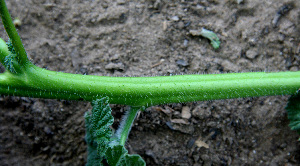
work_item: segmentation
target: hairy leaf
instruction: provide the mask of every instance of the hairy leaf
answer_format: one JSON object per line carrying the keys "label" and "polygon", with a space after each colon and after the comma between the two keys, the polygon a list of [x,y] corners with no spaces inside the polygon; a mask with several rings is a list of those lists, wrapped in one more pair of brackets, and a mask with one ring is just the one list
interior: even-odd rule
{"label": "hairy leaf", "polygon": [[88,144],[87,151],[88,149],[88,154],[86,166],[101,166],[104,165],[100,162],[104,159],[101,159],[99,155],[97,153],[97,146],[98,145]]}
{"label": "hairy leaf", "polygon": [[7,69],[12,73],[17,73],[14,67],[14,63],[18,63],[16,61],[16,56],[17,58],[16,54],[12,54],[13,53],[9,54],[9,55],[5,57],[4,61],[4,65],[6,69]]}
{"label": "hairy leaf", "polygon": [[6,43],[8,47],[8,49],[12,54],[16,54],[16,52],[10,39],[6,42]]}
{"label": "hairy leaf", "polygon": [[123,161],[122,159],[122,166],[146,166],[146,163],[145,162],[140,155],[135,155],[137,154],[131,155],[127,154],[124,159]]}
{"label": "hairy leaf", "polygon": [[109,146],[108,147],[111,135],[112,137],[112,132],[110,128],[110,127],[113,123],[114,119],[112,115],[111,114],[111,110],[108,103],[108,98],[101,98],[103,99],[98,99],[93,101],[92,104],[93,108],[91,112],[92,113],[86,113],[85,115],[86,127],[86,140],[88,147],[88,160],[87,165],[91,166],[98,165],[103,165],[101,164],[102,160],[105,158],[105,153]]}
{"label": "hairy leaf", "polygon": [[8,47],[8,49],[10,53],[9,55],[5,57],[4,61],[4,65],[6,69],[7,69],[12,73],[17,73],[14,67],[14,63],[17,63],[17,57],[16,52],[11,41],[12,40],[8,40],[6,43],[6,44]]}
{"label": "hairy leaf", "polygon": [[123,159],[125,154],[127,154],[127,150],[123,147],[125,146],[119,145],[115,145],[117,146],[110,147],[107,149],[106,154],[107,161],[110,166],[115,166],[120,165],[120,163]]}
{"label": "hairy leaf", "polygon": [[138,155],[129,155],[127,150],[126,150],[124,146],[120,145],[116,145],[107,149],[106,154],[107,161],[110,166],[145,166],[146,164],[144,160]]}
{"label": "hairy leaf", "polygon": [[286,108],[288,114],[288,118],[290,121],[289,127],[290,126],[292,130],[296,130],[300,135],[300,91],[298,91],[298,92],[290,97],[287,105]]}

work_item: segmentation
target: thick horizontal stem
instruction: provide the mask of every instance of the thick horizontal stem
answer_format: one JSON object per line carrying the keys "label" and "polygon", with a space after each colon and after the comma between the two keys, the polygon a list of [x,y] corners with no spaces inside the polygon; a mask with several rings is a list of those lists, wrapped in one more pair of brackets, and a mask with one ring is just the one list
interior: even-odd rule
{"label": "thick horizontal stem", "polygon": [[[30,63],[16,30],[13,25],[4,0],[0,0],[0,14],[6,30],[14,46],[18,56],[19,68],[23,71],[13,74],[8,71],[0,75],[0,94],[5,95],[26,96],[40,98],[47,98],[73,100],[85,100],[89,101],[106,96],[110,97],[110,102],[116,104],[121,104],[133,106],[148,106],[169,103],[188,102],[204,100],[210,100],[234,98],[294,94],[300,87],[300,72],[289,72],[267,73],[264,72],[250,73],[213,74],[207,75],[183,75],[155,77],[112,77],[85,75],[72,74],[50,71],[39,68]],[[0,60],[2,64],[9,53],[4,41],[0,39]]]}
{"label": "thick horizontal stem", "polygon": [[279,95],[286,95],[295,93],[300,87],[300,72],[285,72],[269,73],[263,72],[241,73],[219,74],[197,75],[182,75],[170,76],[148,77],[113,77],[72,74],[50,71],[30,65],[22,75],[14,75],[8,72],[0,74],[0,94],[4,95],[27,96],[37,98],[45,98],[75,100],[85,100],[89,101],[106,96],[110,97],[110,103],[115,104],[121,104],[133,106],[148,106],[160,104],[171,103],[189,102],[205,100],[211,100],[235,98],[264,96]]}

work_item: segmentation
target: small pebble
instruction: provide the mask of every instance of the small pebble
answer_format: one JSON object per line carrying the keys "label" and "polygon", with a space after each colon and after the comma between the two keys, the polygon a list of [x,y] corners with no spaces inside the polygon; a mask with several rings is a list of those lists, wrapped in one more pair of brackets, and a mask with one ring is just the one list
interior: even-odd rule
{"label": "small pebble", "polygon": [[185,48],[186,46],[187,48],[188,42],[188,41],[189,40],[185,39],[183,44]]}
{"label": "small pebble", "polygon": [[185,61],[186,60],[181,59],[177,60],[176,63],[180,66],[185,67],[190,65]]}
{"label": "small pebble", "polygon": [[163,21],[163,30],[166,31],[168,27],[168,25],[167,21]]}
{"label": "small pebble", "polygon": [[193,116],[194,116],[200,119],[205,119],[211,116],[211,111],[206,109],[200,108],[202,107],[196,107],[192,112]]}
{"label": "small pebble", "polygon": [[240,4],[244,2],[244,0],[237,0],[237,3]]}
{"label": "small pebble", "polygon": [[53,133],[50,128],[46,126],[45,128],[44,126],[44,132],[48,135],[52,135]]}
{"label": "small pebble", "polygon": [[177,16],[173,16],[171,19],[174,21],[179,21],[179,17]]}
{"label": "small pebble", "polygon": [[183,119],[171,119],[171,122],[174,124],[182,124],[189,125],[190,124],[187,120]]}
{"label": "small pebble", "polygon": [[13,24],[17,27],[20,27],[22,24],[21,20],[19,18],[15,18],[17,19],[13,20]]}
{"label": "small pebble", "polygon": [[118,60],[120,56],[118,55],[120,54],[114,54],[114,55],[110,57],[110,59],[111,61],[116,60]]}
{"label": "small pebble", "polygon": [[285,35],[281,33],[278,35],[278,39],[281,43],[282,42],[285,40]]}
{"label": "small pebble", "polygon": [[127,2],[124,0],[117,0],[117,4],[119,5],[123,5]]}
{"label": "small pebble", "polygon": [[196,140],[195,138],[191,138],[187,143],[186,147],[188,148],[192,148]]}
{"label": "small pebble", "polygon": [[110,63],[105,66],[105,69],[108,70],[124,70],[124,68],[125,68],[123,63],[119,62],[120,63]]}
{"label": "small pebble", "polygon": [[237,65],[233,63],[228,60],[225,60],[221,62],[221,66],[223,66],[225,70],[236,71],[238,71],[238,66]]}
{"label": "small pebble", "polygon": [[184,27],[184,23],[183,22],[179,22],[178,24],[178,28],[181,29],[185,28]]}
{"label": "small pebble", "polygon": [[211,160],[209,156],[210,155],[204,154],[200,156],[202,160],[207,161]]}
{"label": "small pebble", "polygon": [[250,59],[254,59],[258,54],[256,51],[252,50],[248,50],[246,53],[246,57]]}
{"label": "small pebble", "polygon": [[255,46],[257,43],[257,39],[255,38],[251,38],[250,40],[249,38],[249,43],[251,46]]}
{"label": "small pebble", "polygon": [[191,117],[191,112],[189,107],[187,106],[185,106],[182,108],[181,117],[185,119],[190,119]]}
{"label": "small pebble", "polygon": [[203,138],[199,137],[195,142],[196,146],[200,147],[199,148],[203,147],[207,149],[209,148],[209,145],[205,143],[205,142],[201,140]]}
{"label": "small pebble", "polygon": [[193,134],[195,129],[194,130],[194,126],[193,125],[179,124],[175,123],[171,123],[173,130],[179,131],[183,133],[189,134]]}

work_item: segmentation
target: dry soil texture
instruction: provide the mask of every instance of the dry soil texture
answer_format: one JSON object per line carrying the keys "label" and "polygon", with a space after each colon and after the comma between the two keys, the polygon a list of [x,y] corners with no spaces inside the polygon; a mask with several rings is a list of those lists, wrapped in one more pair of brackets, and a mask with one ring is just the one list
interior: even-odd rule
{"label": "dry soil texture", "polygon": [[[300,0],[294,0],[172,0],[119,0],[115,1],[101,0],[10,0],[6,2],[13,17],[18,17],[23,23],[17,28],[31,61],[38,66],[57,71],[85,74],[116,76],[149,76],[158,75],[263,71],[298,71],[300,62]],[[150,108],[140,113],[134,125],[127,144],[130,153],[139,153],[149,165],[195,165],[300,165],[300,145],[297,141],[298,135],[289,129],[285,107],[288,96],[266,97],[162,105]],[[0,165],[5,166],[20,165],[24,166],[41,165],[84,165],[86,161],[86,145],[84,139],[84,113],[92,108],[88,102],[47,100],[19,97],[1,96],[0,101]],[[222,43],[219,49],[214,50],[207,39],[189,34],[191,30],[201,30],[202,27],[211,30],[218,35]],[[112,105],[115,121],[114,128],[118,125],[121,115],[124,114],[125,106]],[[2,38],[7,39],[7,35],[1,25],[0,34]]]}

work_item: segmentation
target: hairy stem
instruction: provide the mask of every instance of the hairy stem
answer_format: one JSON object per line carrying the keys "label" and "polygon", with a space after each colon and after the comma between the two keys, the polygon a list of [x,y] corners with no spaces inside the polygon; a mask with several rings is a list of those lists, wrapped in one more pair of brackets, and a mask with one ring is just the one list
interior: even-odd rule
{"label": "hairy stem", "polygon": [[116,133],[117,136],[119,137],[120,145],[122,145],[124,146],[129,134],[133,123],[137,114],[140,109],[139,107],[130,107],[130,108],[122,118],[123,118]]}
{"label": "hairy stem", "polygon": [[[6,7],[4,0],[0,0],[0,13],[7,32],[12,40],[16,51],[18,54],[17,60],[20,67],[19,73],[13,73],[8,70],[4,73],[0,75],[0,94],[4,95],[25,96],[37,98],[45,98],[75,100],[83,100],[90,101],[104,97],[109,97],[112,104],[121,104],[139,107],[146,107],[159,104],[189,102],[205,100],[211,100],[235,98],[265,96],[294,94],[300,87],[300,71],[294,72],[285,72],[269,73],[265,72],[243,73],[218,74],[200,75],[182,75],[154,77],[111,77],[73,74],[51,71],[40,68],[29,62],[19,36],[11,21],[11,19]],[[0,43],[0,60],[3,65],[4,60],[9,54],[7,46],[1,38]]]}
{"label": "hairy stem", "polygon": [[0,15],[2,19],[3,24],[8,35],[16,51],[18,57],[17,59],[19,63],[21,66],[25,66],[28,64],[30,64],[30,62],[27,57],[27,55],[20,38],[15,27],[13,23],[10,15],[7,8],[6,4],[4,0],[0,0]]}
{"label": "hairy stem", "polygon": [[73,74],[50,71],[30,64],[23,75],[16,75],[6,72],[0,75],[0,94],[4,95],[25,96],[37,98],[45,98],[75,100],[85,100],[89,101],[108,96],[111,104],[121,104],[133,106],[144,106],[146,107],[159,104],[189,102],[207,100],[211,100],[235,98],[265,96],[294,94],[300,87],[300,72],[286,72],[268,73],[264,72],[242,73],[219,74],[199,75],[181,75],[171,76],[149,77],[113,77]]}

